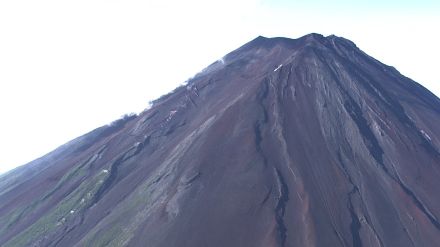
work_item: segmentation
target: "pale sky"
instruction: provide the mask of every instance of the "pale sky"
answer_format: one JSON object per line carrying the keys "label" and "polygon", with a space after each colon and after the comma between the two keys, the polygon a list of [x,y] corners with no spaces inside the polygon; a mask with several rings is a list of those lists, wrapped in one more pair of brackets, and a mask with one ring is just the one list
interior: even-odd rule
{"label": "pale sky", "polygon": [[214,1],[200,0],[172,1],[154,0],[0,0],[0,110],[2,117],[0,124],[0,173],[28,162],[52,150],[67,141],[118,118],[125,113],[139,112],[148,106],[148,102],[171,90],[216,60],[259,35],[268,37],[281,36],[295,38],[314,32],[326,35],[334,34],[352,40],[363,50],[386,64],[394,66],[403,74],[422,84],[436,94],[440,96],[440,74],[438,68],[440,53],[440,1],[416,0],[412,1],[346,0],[327,1],[321,0],[274,0],[218,0]]}

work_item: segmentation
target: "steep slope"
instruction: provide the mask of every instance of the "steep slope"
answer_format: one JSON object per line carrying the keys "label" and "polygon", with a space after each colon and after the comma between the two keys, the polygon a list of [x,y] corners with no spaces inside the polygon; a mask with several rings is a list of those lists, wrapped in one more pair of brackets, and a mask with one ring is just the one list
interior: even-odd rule
{"label": "steep slope", "polygon": [[121,120],[111,126],[102,127],[61,147],[43,158],[0,177],[0,246],[290,246],[437,246],[440,241],[440,197],[436,191],[440,184],[440,100],[423,87],[362,52],[350,41],[339,37],[310,34],[298,39],[259,37],[214,63],[182,87],[154,102],[152,107],[139,115]]}

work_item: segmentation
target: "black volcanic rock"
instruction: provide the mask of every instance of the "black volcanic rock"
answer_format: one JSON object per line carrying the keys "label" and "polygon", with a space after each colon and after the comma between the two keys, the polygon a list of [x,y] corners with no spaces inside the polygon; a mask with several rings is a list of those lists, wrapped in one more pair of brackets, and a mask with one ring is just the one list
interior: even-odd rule
{"label": "black volcanic rock", "polygon": [[365,54],[350,41],[339,37],[311,34],[298,39],[259,37],[214,63],[183,86],[155,101],[153,106],[136,117],[125,118],[113,125],[102,127],[68,143],[47,155],[0,177],[0,246],[204,246],[302,246],[400,246],[439,246],[440,242],[440,178],[440,100],[420,85]]}

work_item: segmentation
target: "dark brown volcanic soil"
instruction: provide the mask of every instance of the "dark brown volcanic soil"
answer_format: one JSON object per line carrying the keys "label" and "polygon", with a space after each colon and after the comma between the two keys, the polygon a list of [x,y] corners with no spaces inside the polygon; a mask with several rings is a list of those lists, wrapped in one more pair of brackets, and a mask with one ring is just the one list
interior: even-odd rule
{"label": "dark brown volcanic soil", "polygon": [[100,128],[72,141],[40,159],[0,177],[0,246],[177,246],[181,247],[270,246],[351,246],[358,247],[381,246],[440,246],[440,100],[420,85],[365,54],[350,41],[339,37],[311,34],[298,39],[259,37],[208,67],[185,85],[156,101],[152,107],[138,116],[130,117]]}

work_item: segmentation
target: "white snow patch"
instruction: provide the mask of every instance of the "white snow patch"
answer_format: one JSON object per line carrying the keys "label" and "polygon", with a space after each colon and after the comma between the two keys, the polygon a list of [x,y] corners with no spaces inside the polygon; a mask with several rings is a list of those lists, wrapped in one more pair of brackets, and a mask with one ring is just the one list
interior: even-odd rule
{"label": "white snow patch", "polygon": [[423,130],[421,130],[421,132],[426,139],[430,141],[432,140],[430,136]]}
{"label": "white snow patch", "polygon": [[198,89],[195,85],[194,90],[194,92],[197,97],[199,97],[198,90]]}
{"label": "white snow patch", "polygon": [[172,118],[177,112],[177,110],[173,110],[171,111],[170,111],[169,115],[166,120],[166,122],[170,121]]}
{"label": "white snow patch", "polygon": [[277,68],[274,69],[274,73],[275,72],[280,69],[283,65],[284,64],[280,64]]}
{"label": "white snow patch", "polygon": [[60,226],[64,224],[66,222],[66,218],[62,218],[59,222],[57,222],[56,226]]}

